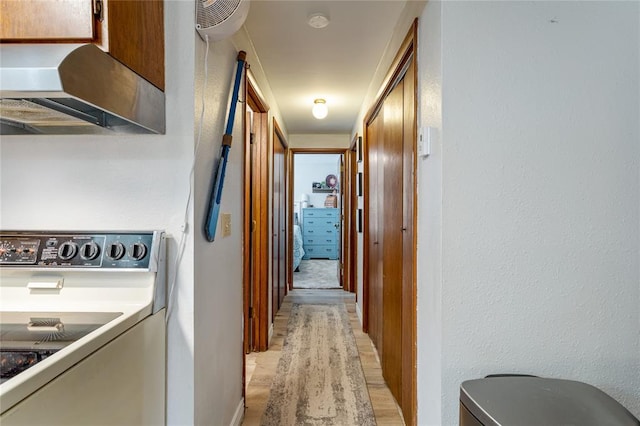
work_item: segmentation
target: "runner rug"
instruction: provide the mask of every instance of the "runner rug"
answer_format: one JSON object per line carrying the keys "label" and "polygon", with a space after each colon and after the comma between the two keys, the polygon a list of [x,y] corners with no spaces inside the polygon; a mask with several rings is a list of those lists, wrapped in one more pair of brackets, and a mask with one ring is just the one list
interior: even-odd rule
{"label": "runner rug", "polygon": [[344,305],[340,304],[315,305],[303,304],[293,304],[287,328],[287,334],[266,408],[262,418],[262,426],[286,425],[372,425],[376,424],[355,340]]}

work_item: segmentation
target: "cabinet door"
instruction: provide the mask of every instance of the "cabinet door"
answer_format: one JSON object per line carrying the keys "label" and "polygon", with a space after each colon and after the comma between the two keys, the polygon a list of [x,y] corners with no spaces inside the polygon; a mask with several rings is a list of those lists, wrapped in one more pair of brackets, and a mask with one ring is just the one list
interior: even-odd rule
{"label": "cabinet door", "polygon": [[94,21],[92,0],[29,0],[9,1],[5,0],[0,2],[0,40],[4,41],[31,40],[59,40],[92,41],[94,37]]}

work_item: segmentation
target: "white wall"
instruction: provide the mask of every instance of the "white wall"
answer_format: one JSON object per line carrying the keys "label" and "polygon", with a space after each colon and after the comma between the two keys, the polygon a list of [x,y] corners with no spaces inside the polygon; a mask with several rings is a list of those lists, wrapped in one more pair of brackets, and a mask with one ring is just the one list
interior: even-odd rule
{"label": "white wall", "polygon": [[348,149],[351,143],[351,139],[348,134],[290,134],[288,140],[289,144],[289,148],[333,148]]}
{"label": "white wall", "polygon": [[417,161],[417,197],[418,219],[417,242],[418,248],[417,261],[417,335],[418,345],[417,358],[418,378],[417,382],[418,402],[418,420],[421,425],[443,425],[441,396],[442,388],[442,347],[443,343],[442,326],[442,208],[443,178],[442,121],[442,49],[441,26],[442,3],[438,1],[429,1],[426,6],[420,19],[418,31],[418,87],[419,99],[418,108],[419,126],[433,127],[435,137],[432,143],[432,151],[428,158],[419,157]]}
{"label": "white wall", "polygon": [[[228,107],[236,68],[238,51],[244,50],[255,82],[259,85],[258,90],[269,107],[269,136],[273,130],[273,118],[277,120],[283,133],[287,135],[280,113],[265,75],[244,28],[225,41],[210,43],[208,61],[208,80],[205,87],[204,64],[206,45],[200,38],[196,38],[196,94],[195,99],[196,133],[201,111],[201,96],[205,93],[205,113],[202,137],[196,158],[194,203],[195,209],[194,239],[195,287],[195,424],[228,425],[238,421],[243,412],[242,389],[243,346],[242,255],[244,176],[244,157],[243,136],[244,122],[243,103],[238,103],[234,124],[232,146],[227,167],[220,214],[231,214],[231,236],[224,237],[219,222],[215,241],[210,243],[204,238],[203,229],[214,172],[218,164],[221,143],[228,116]],[[240,87],[240,99],[243,99],[244,88]]]}
{"label": "white wall", "polygon": [[[419,347],[418,352],[419,424],[456,425],[460,382],[493,373],[512,372],[585,381],[600,388],[640,416],[640,271],[639,86],[639,5],[635,2],[445,2],[426,7],[420,38],[420,93],[429,99],[421,99],[421,124],[442,127],[433,157],[419,163],[419,266]],[[440,247],[442,258],[430,258]]]}
{"label": "white wall", "polygon": [[307,154],[295,153],[294,158],[294,202],[300,202],[302,194],[306,194],[309,198],[309,206],[318,207],[324,207],[325,200],[328,193],[312,193],[312,182],[324,182],[326,177],[330,174],[335,175],[340,180],[339,162],[340,158],[340,154]]}
{"label": "white wall", "polygon": [[[196,158],[195,168],[194,213],[195,220],[192,231],[194,235],[195,288],[194,292],[195,322],[195,424],[230,425],[237,410],[242,410],[242,370],[243,366],[242,333],[243,304],[242,299],[242,235],[243,227],[242,202],[244,190],[243,181],[243,119],[242,104],[238,102],[233,129],[233,144],[230,152],[224,183],[220,214],[231,214],[231,235],[224,237],[219,219],[215,240],[211,243],[206,240],[203,230],[215,171],[219,162],[221,141],[228,118],[228,110],[237,64],[237,51],[230,41],[210,43],[208,61],[208,75],[205,87],[204,72],[206,43],[197,37],[196,48],[196,127],[199,123],[203,92],[205,96],[205,110],[202,135]],[[244,90],[240,86],[240,99]]]}

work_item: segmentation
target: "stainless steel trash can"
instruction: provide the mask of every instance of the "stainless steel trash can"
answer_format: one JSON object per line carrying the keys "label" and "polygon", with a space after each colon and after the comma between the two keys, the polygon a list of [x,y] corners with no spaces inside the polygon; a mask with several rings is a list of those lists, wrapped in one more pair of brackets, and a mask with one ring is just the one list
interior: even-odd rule
{"label": "stainless steel trash can", "polygon": [[556,425],[595,426],[611,425],[630,426],[640,426],[640,421],[618,402],[596,387],[577,381],[533,377],[508,376],[504,377],[491,377],[463,382],[460,388],[460,426],[552,426]]}

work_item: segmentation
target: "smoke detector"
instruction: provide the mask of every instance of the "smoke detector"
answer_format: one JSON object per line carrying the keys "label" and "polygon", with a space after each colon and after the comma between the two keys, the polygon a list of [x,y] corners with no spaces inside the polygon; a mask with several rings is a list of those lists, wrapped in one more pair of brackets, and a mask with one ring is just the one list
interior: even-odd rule
{"label": "smoke detector", "polygon": [[309,26],[318,29],[324,28],[329,25],[330,21],[327,15],[321,12],[317,12],[310,15],[307,22]]}

